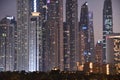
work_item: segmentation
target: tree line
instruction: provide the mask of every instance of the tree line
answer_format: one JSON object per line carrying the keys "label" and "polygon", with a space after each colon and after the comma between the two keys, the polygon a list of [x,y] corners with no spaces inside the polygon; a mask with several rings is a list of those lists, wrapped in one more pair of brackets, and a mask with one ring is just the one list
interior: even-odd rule
{"label": "tree line", "polygon": [[92,74],[94,73],[87,74],[83,72],[77,71],[74,72],[66,71],[52,70],[48,72],[40,72],[42,71],[36,72],[32,72],[18,71],[11,72],[9,71],[4,72],[0,72],[0,80],[120,80],[120,74],[112,75],[101,74],[97,73],[98,74]]}

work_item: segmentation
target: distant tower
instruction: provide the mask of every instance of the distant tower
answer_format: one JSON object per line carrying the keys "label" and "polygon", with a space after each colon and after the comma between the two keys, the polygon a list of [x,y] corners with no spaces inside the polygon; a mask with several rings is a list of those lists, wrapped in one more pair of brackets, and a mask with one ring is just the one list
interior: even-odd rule
{"label": "distant tower", "polygon": [[102,58],[103,54],[103,45],[102,41],[99,40],[96,45],[95,48],[95,57],[94,58],[96,63],[102,64],[103,60],[103,56]]}
{"label": "distant tower", "polygon": [[8,16],[4,18],[0,21],[0,71],[14,71],[16,68],[16,35],[17,37],[16,32],[16,22],[14,17],[12,16]]}
{"label": "distant tower", "polygon": [[104,1],[103,14],[103,60],[104,58],[103,62],[105,62],[106,58],[106,35],[112,33],[113,33],[113,22],[112,9],[112,4],[111,0],[106,0]]}
{"label": "distant tower", "polygon": [[90,49],[89,48],[90,52],[89,50],[90,54],[90,61],[94,62],[95,60],[94,61],[95,56],[94,51],[94,34],[93,21],[93,12],[89,11],[88,15],[89,21],[88,25],[89,23],[88,32],[89,38],[88,36],[89,47]]}
{"label": "distant tower", "polygon": [[45,57],[47,61],[45,63],[46,67],[45,65],[47,71],[53,69],[51,68],[57,67],[61,69],[59,70],[63,70],[64,66],[63,68],[63,5],[62,7],[63,3],[63,0],[47,0],[48,13],[47,17],[48,21],[47,19],[47,23],[46,25],[48,30],[47,31],[47,35],[48,47],[47,51],[48,50]]}
{"label": "distant tower", "polygon": [[66,27],[67,25],[66,30],[66,38],[65,43],[67,44],[64,44],[64,48],[65,46],[64,51],[64,60],[65,58],[64,62],[65,66],[64,64],[65,70],[75,70],[77,69],[77,65],[76,64],[79,60],[80,56],[79,58],[79,45],[78,41],[79,43],[78,38],[78,1],[76,0],[66,0]]}
{"label": "distant tower", "polygon": [[89,21],[88,8],[88,4],[86,1],[81,7],[81,12],[80,23],[79,27],[80,35],[80,43],[81,41],[80,45],[80,49],[81,59],[82,59],[81,62],[82,64],[86,62],[89,62],[90,60],[91,53],[90,52],[90,47],[89,40],[90,42],[89,28]]}
{"label": "distant tower", "polygon": [[42,27],[41,23],[42,19],[40,15],[40,12],[43,6],[42,5],[42,0],[17,0],[17,70],[19,71],[23,70],[28,71],[35,71],[42,70],[42,57],[43,59],[42,52]]}

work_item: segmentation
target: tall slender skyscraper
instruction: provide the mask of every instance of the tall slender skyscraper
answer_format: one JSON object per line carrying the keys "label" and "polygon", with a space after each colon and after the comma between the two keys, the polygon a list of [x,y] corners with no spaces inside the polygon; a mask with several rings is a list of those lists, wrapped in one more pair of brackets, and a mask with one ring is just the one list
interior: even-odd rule
{"label": "tall slender skyscraper", "polygon": [[49,1],[47,0],[43,0],[43,5],[42,14],[41,12],[42,15],[42,19],[43,17],[42,22],[42,40],[43,52],[42,50],[43,54],[42,52],[43,56],[42,63],[43,71],[47,71],[48,63],[48,56],[47,55],[49,51],[49,34],[48,36],[49,32],[47,24],[48,18],[48,7],[47,3],[49,3]]}
{"label": "tall slender skyscraper", "polygon": [[14,17],[12,16],[8,16],[4,18],[0,21],[0,71],[14,71],[16,67],[15,68],[16,64],[15,65],[16,62],[16,57],[15,59],[16,51],[16,22]]}
{"label": "tall slender skyscraper", "polygon": [[40,15],[40,11],[43,6],[42,5],[42,0],[17,0],[17,70],[33,71],[37,71],[42,69],[42,28],[41,21],[42,19]]}
{"label": "tall slender skyscraper", "polygon": [[105,62],[106,56],[106,35],[112,33],[113,33],[113,22],[112,9],[112,4],[111,0],[106,0],[104,1],[103,14],[103,59],[104,61],[102,62]]}
{"label": "tall slender skyscraper", "polygon": [[75,70],[77,69],[77,65],[76,64],[79,60],[79,48],[78,33],[78,1],[76,0],[66,0],[66,27],[67,25],[66,30],[66,39],[64,39],[64,60],[65,58],[64,62],[65,66],[64,64],[65,70]]}
{"label": "tall slender skyscraper", "polygon": [[89,62],[90,60],[90,54],[91,56],[90,51],[89,36],[90,38],[89,33],[89,23],[88,10],[88,4],[86,1],[81,7],[81,11],[80,24],[79,28],[80,34],[80,43],[81,41],[80,46],[81,60],[81,62],[82,64],[86,62]]}
{"label": "tall slender skyscraper", "polygon": [[93,12],[91,11],[89,11],[88,15],[89,21],[88,25],[89,23],[88,32],[88,36],[89,34],[88,38],[89,46],[90,50],[89,48],[90,52],[90,61],[94,62],[95,61],[94,58],[95,57],[94,50],[94,34],[93,21]]}
{"label": "tall slender skyscraper", "polygon": [[47,50],[48,50],[45,56],[45,64],[46,70],[50,70],[55,67],[57,67],[61,69],[62,71],[63,69],[63,18],[62,20],[63,16],[63,9],[62,4],[63,6],[63,1],[61,0],[47,0],[48,13],[47,20],[48,18],[47,23],[47,28],[48,28],[47,32],[48,30],[47,35],[47,40],[48,46]]}

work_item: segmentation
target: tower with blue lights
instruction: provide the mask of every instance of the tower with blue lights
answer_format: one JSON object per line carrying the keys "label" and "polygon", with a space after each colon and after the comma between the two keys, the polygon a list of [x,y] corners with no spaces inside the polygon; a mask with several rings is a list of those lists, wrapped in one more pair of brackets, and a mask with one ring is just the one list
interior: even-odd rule
{"label": "tower with blue lights", "polygon": [[104,1],[103,14],[103,62],[105,62],[106,58],[106,35],[111,34],[109,33],[113,33],[113,22],[112,9],[112,1],[110,0],[106,0]]}
{"label": "tower with blue lights", "polygon": [[90,50],[89,37],[89,23],[88,10],[88,4],[86,1],[81,7],[81,14],[79,27],[80,35],[80,48],[81,60],[81,64],[85,64],[83,63],[88,62],[90,61],[90,54],[91,56]]}
{"label": "tower with blue lights", "polygon": [[90,61],[95,62],[94,57],[95,57],[94,48],[94,32],[93,19],[93,12],[91,11],[89,11],[88,14],[89,23],[87,24],[89,25],[88,30],[88,37],[89,47],[90,57]]}

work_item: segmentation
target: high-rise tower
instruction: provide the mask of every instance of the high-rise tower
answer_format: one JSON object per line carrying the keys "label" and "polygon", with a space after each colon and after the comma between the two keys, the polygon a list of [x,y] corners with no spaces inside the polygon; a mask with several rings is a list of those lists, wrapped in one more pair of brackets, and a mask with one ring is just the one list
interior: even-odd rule
{"label": "high-rise tower", "polygon": [[104,61],[102,62],[105,62],[106,56],[106,35],[112,33],[113,33],[113,22],[112,9],[112,4],[111,0],[106,0],[104,1],[103,14],[103,57]]}
{"label": "high-rise tower", "polygon": [[47,51],[45,55],[45,64],[46,70],[50,70],[55,67],[57,67],[61,69],[62,71],[63,69],[63,9],[62,4],[63,6],[63,1],[61,0],[47,0],[48,13],[47,18],[47,22],[46,26],[47,24],[47,30],[48,28],[47,33],[47,41],[48,45],[47,43],[48,46]]}
{"label": "high-rise tower", "polygon": [[106,63],[109,63],[111,68],[110,67],[110,72],[111,74],[115,74],[118,73],[119,75],[120,71],[120,33],[114,33],[106,35],[106,54],[107,52],[106,57]]}
{"label": "high-rise tower", "polygon": [[40,14],[40,10],[41,10],[43,6],[41,5],[43,4],[42,0],[17,0],[17,70],[34,71],[42,70],[42,27],[41,23],[42,19]]}
{"label": "high-rise tower", "polygon": [[78,1],[76,0],[66,0],[66,38],[64,40],[64,60],[65,58],[64,62],[65,66],[64,64],[65,70],[75,70],[77,69],[76,65],[77,66],[76,64],[79,60],[79,45],[78,41],[79,43],[78,38]]}
{"label": "high-rise tower", "polygon": [[12,71],[16,70],[16,36],[17,38],[16,31],[16,22],[14,17],[12,16],[8,16],[4,18],[0,21],[0,71]]}
{"label": "high-rise tower", "polygon": [[94,58],[96,63],[102,64],[103,62],[102,63],[103,60],[103,56],[102,58],[103,54],[103,48],[102,50],[103,46],[103,45],[102,41],[99,40],[96,44],[95,49],[95,57]]}
{"label": "high-rise tower", "polygon": [[81,62],[82,64],[86,62],[89,62],[90,60],[90,54],[91,56],[90,50],[89,37],[90,37],[89,32],[89,23],[88,10],[88,4],[86,1],[81,7],[81,11],[80,24],[79,28],[80,34],[80,48],[81,58]]}
{"label": "high-rise tower", "polygon": [[90,50],[89,48],[90,52],[89,50],[90,54],[90,61],[94,62],[95,61],[94,58],[95,57],[94,50],[94,33],[93,20],[93,12],[91,11],[89,11],[88,16],[89,21],[88,26],[89,24],[88,31],[88,36],[89,34],[88,38],[89,46]]}

